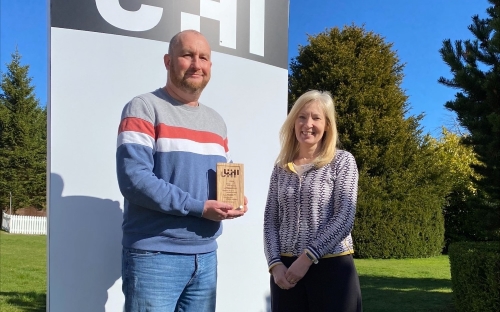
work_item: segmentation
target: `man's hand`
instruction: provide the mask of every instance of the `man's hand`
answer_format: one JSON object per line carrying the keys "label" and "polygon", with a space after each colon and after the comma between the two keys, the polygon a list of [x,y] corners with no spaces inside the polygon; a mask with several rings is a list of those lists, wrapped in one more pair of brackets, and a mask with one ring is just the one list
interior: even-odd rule
{"label": "man's hand", "polygon": [[287,269],[285,265],[283,264],[278,264],[271,269],[271,273],[273,276],[274,281],[276,285],[282,289],[288,289],[292,288],[297,284],[293,283],[293,284],[288,281],[285,276]]}
{"label": "man's hand", "polygon": [[235,209],[229,204],[213,200],[207,200],[204,205],[204,210],[202,216],[207,219],[214,221],[221,221],[227,219],[232,219],[243,216],[248,210],[247,203],[248,205],[248,200],[246,196],[244,198],[244,205],[243,209]]}
{"label": "man's hand", "polygon": [[248,205],[248,200],[246,196],[244,196],[244,206],[243,211],[245,214],[248,210],[247,203]]}
{"label": "man's hand", "polygon": [[228,204],[214,200],[207,200],[204,205],[204,209],[203,212],[202,217],[213,221],[221,221],[227,218],[229,210],[230,211],[232,211],[232,206]]}
{"label": "man's hand", "polygon": [[243,216],[248,210],[247,203],[248,205],[248,200],[246,196],[244,198],[244,204],[243,209],[235,209],[228,211],[227,219],[232,219]]}

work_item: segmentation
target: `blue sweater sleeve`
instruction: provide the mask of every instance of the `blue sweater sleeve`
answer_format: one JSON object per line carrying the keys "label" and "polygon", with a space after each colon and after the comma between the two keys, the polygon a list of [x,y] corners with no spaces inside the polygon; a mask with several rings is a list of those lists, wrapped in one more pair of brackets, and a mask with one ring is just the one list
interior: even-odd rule
{"label": "blue sweater sleeve", "polygon": [[188,193],[162,179],[158,178],[153,172],[154,162],[153,156],[155,143],[153,118],[146,104],[139,97],[127,104],[123,112],[119,130],[116,157],[116,166],[118,182],[120,190],[125,199],[132,203],[149,209],[180,216],[190,215],[201,217],[203,212],[204,202],[194,198]]}

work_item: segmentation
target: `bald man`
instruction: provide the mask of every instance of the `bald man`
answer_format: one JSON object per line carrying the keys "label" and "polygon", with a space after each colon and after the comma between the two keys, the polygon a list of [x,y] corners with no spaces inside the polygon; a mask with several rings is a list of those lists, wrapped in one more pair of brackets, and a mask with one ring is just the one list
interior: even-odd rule
{"label": "bald man", "polygon": [[197,31],[187,30],[177,34],[171,39],[168,53],[163,58],[168,74],[166,85],[152,92],[135,97],[124,107],[119,128],[116,157],[117,175],[120,190],[124,197],[122,275],[125,300],[125,311],[190,311],[194,312],[215,311],[217,269],[216,240],[222,231],[222,221],[243,216],[247,210],[246,199],[244,209],[238,210],[226,203],[216,201],[216,163],[221,162],[230,162],[226,124],[216,111],[198,102],[200,97],[211,76],[211,49],[205,37]]}

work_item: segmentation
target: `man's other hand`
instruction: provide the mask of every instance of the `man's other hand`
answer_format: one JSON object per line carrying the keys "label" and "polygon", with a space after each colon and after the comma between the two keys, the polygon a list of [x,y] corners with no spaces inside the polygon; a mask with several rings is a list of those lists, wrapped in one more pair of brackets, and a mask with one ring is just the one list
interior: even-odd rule
{"label": "man's other hand", "polygon": [[232,206],[228,204],[214,200],[207,200],[204,205],[204,208],[202,216],[203,217],[210,220],[215,221],[221,221],[227,218],[228,214],[228,211],[232,210]]}

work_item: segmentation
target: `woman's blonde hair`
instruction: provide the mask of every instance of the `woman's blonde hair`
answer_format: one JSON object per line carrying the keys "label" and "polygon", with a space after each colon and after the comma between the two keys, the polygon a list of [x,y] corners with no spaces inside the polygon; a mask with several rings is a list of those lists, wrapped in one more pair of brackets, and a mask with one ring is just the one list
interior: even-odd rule
{"label": "woman's blonde hair", "polygon": [[316,102],[322,110],[326,118],[325,125],[325,130],[322,139],[321,151],[314,161],[314,165],[318,168],[330,163],[334,158],[338,141],[338,135],[336,125],[335,110],[333,100],[331,94],[327,91],[310,90],[299,97],[295,102],[285,121],[280,130],[280,137],[281,149],[276,161],[279,166],[286,168],[288,163],[293,161],[299,151],[299,143],[296,137],[295,130],[295,122],[300,112],[307,103]]}

